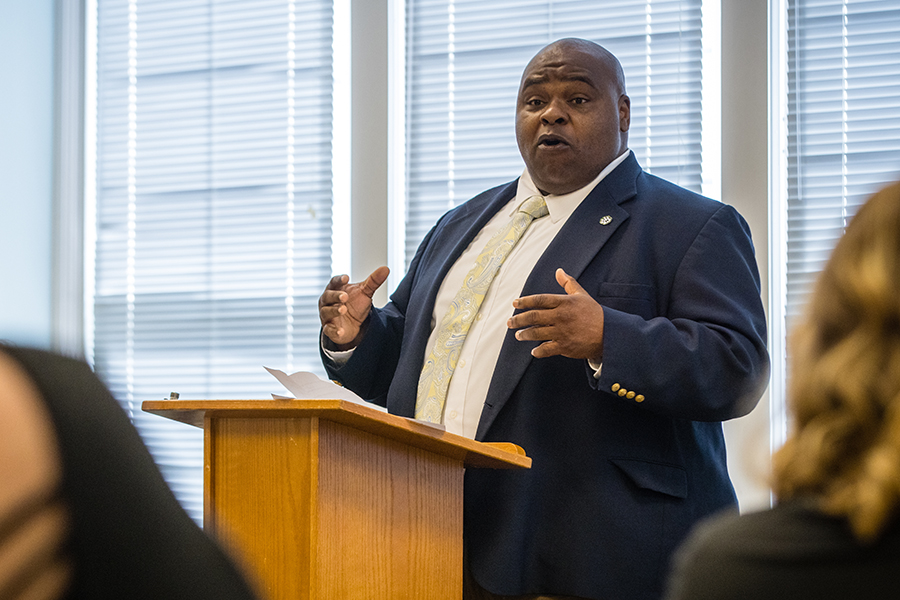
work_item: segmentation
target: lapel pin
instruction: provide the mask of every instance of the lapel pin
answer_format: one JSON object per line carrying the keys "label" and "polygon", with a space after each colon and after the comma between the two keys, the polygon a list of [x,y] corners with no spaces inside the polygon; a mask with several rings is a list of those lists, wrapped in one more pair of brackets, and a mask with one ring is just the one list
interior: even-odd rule
{"label": "lapel pin", "polygon": [[612,221],[613,220],[611,216],[607,215],[602,217],[599,221],[600,224],[606,226],[604,225],[609,225]]}

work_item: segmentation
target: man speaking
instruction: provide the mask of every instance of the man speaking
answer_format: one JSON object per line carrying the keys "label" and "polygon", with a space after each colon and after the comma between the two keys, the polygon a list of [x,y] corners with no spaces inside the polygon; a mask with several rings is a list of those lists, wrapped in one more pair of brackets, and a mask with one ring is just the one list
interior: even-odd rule
{"label": "man speaking", "polygon": [[627,145],[631,109],[619,60],[603,48],[586,40],[562,39],[542,49],[524,69],[517,100],[516,137],[526,168],[520,179],[485,192],[445,214],[423,240],[405,276],[385,308],[372,307],[371,295],[388,277],[384,266],[357,284],[344,275],[333,277],[319,300],[323,359],[330,377],[395,414],[443,423],[447,430],[482,441],[509,441],[524,447],[534,464],[528,471],[467,470],[464,491],[465,598],[520,598],[653,599],[659,597],[671,553],[697,519],[737,502],[728,474],[721,421],[747,414],[757,402],[768,378],[765,319],[749,227],[734,209],[643,172]]}

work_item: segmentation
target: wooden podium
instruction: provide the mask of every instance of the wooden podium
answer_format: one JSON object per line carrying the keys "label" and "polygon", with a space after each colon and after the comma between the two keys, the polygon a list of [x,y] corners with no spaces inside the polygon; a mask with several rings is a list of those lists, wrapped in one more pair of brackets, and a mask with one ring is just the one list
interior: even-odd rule
{"label": "wooden podium", "polygon": [[466,467],[503,468],[530,468],[531,460],[514,444],[486,444],[445,432],[428,425],[379,411],[375,408],[341,400],[167,400],[143,402],[143,410],[204,428],[204,526],[244,561],[259,590],[268,600],[459,600],[462,595],[463,474]]}

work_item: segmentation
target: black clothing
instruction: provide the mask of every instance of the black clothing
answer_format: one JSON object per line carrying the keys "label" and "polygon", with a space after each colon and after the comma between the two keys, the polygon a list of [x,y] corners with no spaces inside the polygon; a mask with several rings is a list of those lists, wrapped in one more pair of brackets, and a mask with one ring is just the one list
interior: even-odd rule
{"label": "black clothing", "polygon": [[800,502],[788,502],[767,511],[740,516],[732,515],[716,517],[699,525],[676,555],[667,600],[846,600],[900,599],[900,528],[892,526],[875,543],[864,545],[855,540],[846,519],[827,516]]}
{"label": "black clothing", "polygon": [[53,419],[63,466],[62,496],[71,516],[70,554],[74,562],[74,577],[66,598],[73,600],[182,600],[253,600],[254,596],[247,584],[219,547],[195,524],[175,499],[133,426],[105,386],[84,363],[42,351],[0,346],[0,350],[17,360],[37,386]]}

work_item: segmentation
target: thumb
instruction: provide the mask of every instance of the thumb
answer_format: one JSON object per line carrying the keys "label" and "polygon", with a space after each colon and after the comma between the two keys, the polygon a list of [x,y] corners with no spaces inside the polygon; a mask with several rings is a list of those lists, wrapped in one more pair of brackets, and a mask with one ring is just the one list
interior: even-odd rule
{"label": "thumb", "polygon": [[361,286],[363,291],[367,296],[372,297],[375,292],[386,280],[390,271],[388,267],[382,266],[377,269],[368,276]]}
{"label": "thumb", "polygon": [[560,286],[564,288],[565,292],[569,295],[572,295],[580,293],[584,293],[584,289],[580,285],[577,280],[566,273],[562,268],[558,268],[555,274],[556,275],[556,279]]}

